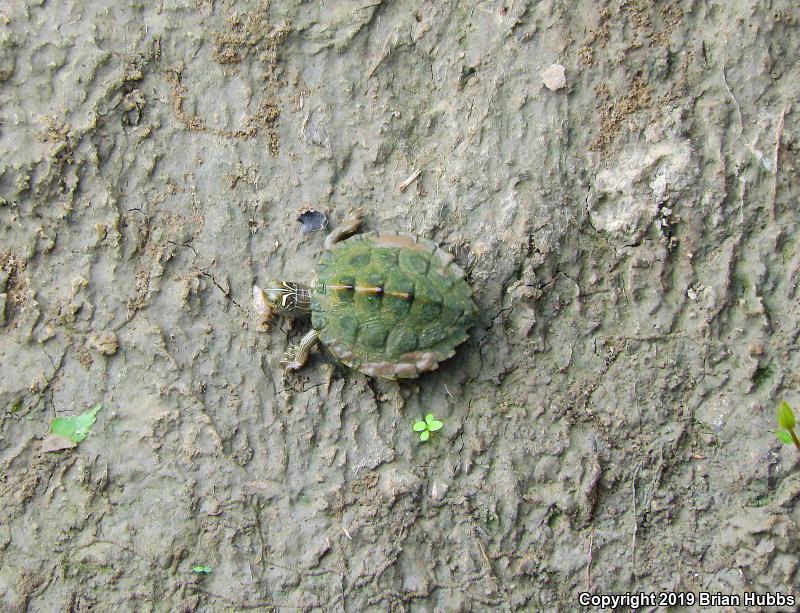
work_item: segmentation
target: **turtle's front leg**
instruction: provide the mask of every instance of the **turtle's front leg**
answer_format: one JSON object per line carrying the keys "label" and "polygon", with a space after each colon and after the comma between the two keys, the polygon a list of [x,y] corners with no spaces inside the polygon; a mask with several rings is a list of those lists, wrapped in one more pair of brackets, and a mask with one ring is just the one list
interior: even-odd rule
{"label": "turtle's front leg", "polygon": [[291,346],[287,349],[281,362],[286,368],[286,370],[298,370],[304,366],[308,359],[311,350],[317,342],[319,337],[318,331],[312,329],[305,335],[297,345]]}

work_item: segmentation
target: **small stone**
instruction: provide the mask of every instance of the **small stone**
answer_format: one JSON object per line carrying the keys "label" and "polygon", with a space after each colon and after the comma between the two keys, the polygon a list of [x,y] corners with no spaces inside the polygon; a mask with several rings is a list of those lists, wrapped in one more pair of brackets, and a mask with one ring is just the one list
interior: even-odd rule
{"label": "small stone", "polygon": [[42,453],[55,452],[76,447],[78,444],[71,440],[66,436],[52,433],[48,433],[44,438],[40,449]]}
{"label": "small stone", "polygon": [[77,276],[71,281],[72,291],[73,295],[82,289],[87,287],[89,283],[85,277],[81,276]]}
{"label": "small stone", "polygon": [[8,545],[11,541],[11,530],[7,524],[0,527],[0,551],[4,550]]}
{"label": "small stone", "polygon": [[545,86],[550,90],[555,91],[566,87],[565,69],[563,65],[557,64],[553,64],[540,72],[540,75]]}
{"label": "small stone", "polygon": [[300,222],[303,234],[307,234],[313,232],[323,230],[327,227],[327,218],[324,213],[317,211],[308,209],[301,212],[297,220]]}
{"label": "small stone", "polygon": [[40,331],[36,338],[38,343],[43,343],[50,339],[54,337],[56,332],[54,327],[50,324],[48,324]]}
{"label": "small stone", "polygon": [[113,332],[108,332],[90,336],[88,340],[88,345],[103,355],[110,356],[115,354],[118,348],[118,342],[116,336]]}

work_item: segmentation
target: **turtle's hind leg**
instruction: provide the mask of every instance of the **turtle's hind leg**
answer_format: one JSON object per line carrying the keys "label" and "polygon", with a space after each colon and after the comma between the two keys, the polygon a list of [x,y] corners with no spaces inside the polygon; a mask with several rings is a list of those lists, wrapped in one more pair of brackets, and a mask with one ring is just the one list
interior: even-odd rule
{"label": "turtle's hind leg", "polygon": [[356,233],[363,221],[361,214],[362,214],[362,210],[357,210],[352,218],[343,221],[340,225],[333,229],[329,235],[326,238],[324,245],[326,250],[330,250],[334,244]]}
{"label": "turtle's hind leg", "polygon": [[318,331],[312,329],[305,335],[297,345],[291,346],[285,351],[284,356],[280,363],[285,366],[286,370],[298,370],[302,368],[308,360],[311,350],[317,342],[319,337]]}

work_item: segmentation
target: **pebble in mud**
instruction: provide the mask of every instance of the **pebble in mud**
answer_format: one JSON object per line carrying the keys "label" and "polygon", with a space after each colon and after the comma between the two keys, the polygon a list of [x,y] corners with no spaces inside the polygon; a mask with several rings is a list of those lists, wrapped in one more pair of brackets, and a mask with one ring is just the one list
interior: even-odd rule
{"label": "pebble in mud", "polygon": [[555,91],[566,87],[565,69],[563,65],[559,64],[553,64],[541,71],[540,75],[545,86],[552,91]]}
{"label": "pebble in mud", "polygon": [[115,354],[118,348],[118,342],[116,336],[113,332],[108,332],[104,333],[96,334],[90,336],[88,340],[89,346],[97,351],[101,354],[106,356],[110,356]]}
{"label": "pebble in mud", "polygon": [[307,234],[326,229],[328,224],[327,217],[324,213],[313,210],[305,210],[298,216],[297,221],[300,222],[303,234]]}

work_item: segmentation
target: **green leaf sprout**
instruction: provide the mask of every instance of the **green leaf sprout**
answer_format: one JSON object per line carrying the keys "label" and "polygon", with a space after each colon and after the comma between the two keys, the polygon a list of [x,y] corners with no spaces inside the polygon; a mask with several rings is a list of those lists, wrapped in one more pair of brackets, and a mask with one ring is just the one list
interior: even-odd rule
{"label": "green leaf sprout", "polygon": [[791,407],[786,401],[782,401],[779,405],[777,411],[777,420],[779,428],[776,432],[778,439],[787,444],[794,444],[796,448],[800,451],[800,441],[795,433],[796,419]]}
{"label": "green leaf sprout", "polygon": [[212,572],[212,568],[210,566],[206,565],[196,565],[192,567],[192,571],[195,573],[200,574],[209,574]]}
{"label": "green leaf sprout", "polygon": [[414,431],[419,433],[421,442],[425,442],[430,438],[430,434],[439,430],[443,427],[443,422],[435,419],[432,413],[428,413],[423,420],[419,420],[414,423],[412,427]]}
{"label": "green leaf sprout", "polygon": [[96,415],[102,408],[102,404],[96,404],[92,409],[80,415],[76,416],[55,418],[51,423],[50,428],[51,433],[67,438],[77,444],[84,440],[90,431],[92,426],[96,420]]}

